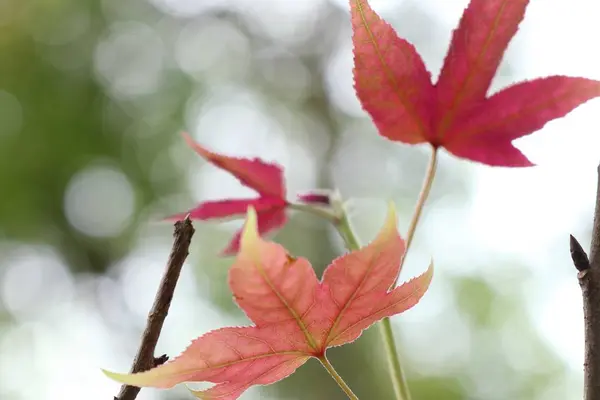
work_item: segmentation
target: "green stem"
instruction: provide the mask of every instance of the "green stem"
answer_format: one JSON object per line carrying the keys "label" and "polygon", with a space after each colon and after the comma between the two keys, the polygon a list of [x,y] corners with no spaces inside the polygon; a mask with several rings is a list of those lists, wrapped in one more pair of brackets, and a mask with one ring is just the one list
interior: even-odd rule
{"label": "green stem", "polygon": [[350,251],[354,251],[360,249],[361,245],[360,242],[350,224],[347,212],[344,210],[341,217],[338,222],[335,226],[336,227],[346,246]]}
{"label": "green stem", "polygon": [[345,393],[349,399],[354,400],[359,400],[357,396],[353,393],[349,386],[347,385],[343,379],[337,372],[324,354],[323,356],[319,357],[318,359],[338,385]]}
{"label": "green stem", "polygon": [[[383,340],[390,370],[390,374],[394,390],[396,400],[410,400],[410,395],[395,343],[391,325],[389,318],[385,318],[379,326]],[[348,249],[352,251],[358,250],[361,246],[360,242],[351,226],[348,218],[348,214],[344,211],[341,218],[336,226]]]}
{"label": "green stem", "polygon": [[399,400],[410,400],[411,397],[406,378],[402,366],[395,342],[390,317],[383,319],[379,325],[384,344],[390,370],[390,374],[396,399]]}
{"label": "green stem", "polygon": [[307,212],[325,219],[335,224],[339,218],[332,212],[324,208],[306,204],[296,203],[289,203],[286,207],[299,211]]}
{"label": "green stem", "polygon": [[[423,182],[422,188],[418,198],[414,213],[412,217],[406,234],[405,243],[406,248],[405,249],[404,255],[401,260],[399,271],[401,271],[408,252],[413,240],[415,232],[423,210],[426,201],[430,193],[435,176],[437,167],[437,148],[433,147],[432,149],[432,153]],[[397,276],[396,279],[392,285],[392,288],[396,286],[399,276]]]}
{"label": "green stem", "polygon": [[[380,330],[382,336],[389,365],[392,382],[396,400],[411,400],[411,396],[408,387],[406,378],[400,360],[395,342],[390,318],[386,317],[381,321]],[[433,148],[432,153],[422,187],[406,236],[405,242],[406,248],[400,263],[399,271],[401,271],[407,253],[413,240],[416,229],[423,210],[424,205],[429,195],[435,175],[437,164],[437,149]],[[347,213],[344,211],[336,227],[346,244],[348,250],[358,250],[361,246],[350,224]],[[397,284],[398,276],[394,282],[390,288],[394,288]]]}
{"label": "green stem", "polygon": [[[388,316],[381,321],[380,330],[384,343],[396,400],[411,400],[411,397],[395,343],[392,326]],[[325,218],[333,223],[350,251],[358,250],[361,246],[360,242],[351,226],[347,213],[341,203],[334,205],[334,212],[308,205],[298,204],[290,204],[289,207],[302,211],[306,211]],[[429,195],[435,176],[437,165],[437,148],[433,147],[431,156],[421,191],[419,195],[413,216],[410,222],[405,241],[405,251],[400,263],[399,272],[401,270],[412,241],[426,201]],[[335,371],[328,360],[324,357],[319,359],[331,375],[346,393],[351,400],[357,398]],[[399,276],[397,276],[391,288],[396,286]]]}

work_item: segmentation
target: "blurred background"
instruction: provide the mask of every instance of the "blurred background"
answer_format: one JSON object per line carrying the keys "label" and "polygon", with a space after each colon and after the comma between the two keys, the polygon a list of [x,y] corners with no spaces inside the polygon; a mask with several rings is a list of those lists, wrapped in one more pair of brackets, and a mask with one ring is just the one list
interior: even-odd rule
{"label": "blurred background", "polygon": [[[179,133],[186,130],[209,149],[239,156],[259,156],[284,166],[289,196],[313,188],[336,188],[351,201],[352,220],[363,242],[371,239],[382,224],[388,198],[399,206],[401,231],[405,233],[427,163],[427,149],[394,144],[380,138],[353,93],[349,7],[346,0],[0,0],[0,398],[4,400],[59,399],[111,400],[120,386],[103,375],[99,368],[128,371],[171,246],[172,226],[160,218],[189,208],[201,200],[246,196],[252,193],[227,174],[200,160],[184,143]],[[517,144],[539,167],[524,170],[494,169],[444,156],[402,277],[420,274],[433,256],[438,270],[429,292],[418,306],[393,320],[414,400],[574,400],[582,398],[583,328],[580,291],[568,252],[569,232],[588,248],[600,149],[600,102],[594,100]],[[517,81],[552,74],[578,75],[600,79],[600,3],[590,0],[535,0],[500,69],[493,90]],[[217,257],[241,221],[195,224],[196,234],[156,354],[177,355],[195,336],[223,326],[248,322],[232,302],[225,278],[232,259]],[[372,7],[418,48],[433,76],[437,76],[453,29],[468,0],[372,0]],[[377,329],[371,328],[354,344],[329,351],[333,363],[361,399],[391,399],[392,393]],[[294,254],[308,257],[319,272],[344,249],[334,230],[311,216],[291,214],[291,221],[274,237]],[[267,387],[248,390],[243,399],[342,399],[346,398],[318,363],[311,360],[289,379]],[[171,390],[142,389],[139,400],[170,400],[192,398],[183,385]]]}

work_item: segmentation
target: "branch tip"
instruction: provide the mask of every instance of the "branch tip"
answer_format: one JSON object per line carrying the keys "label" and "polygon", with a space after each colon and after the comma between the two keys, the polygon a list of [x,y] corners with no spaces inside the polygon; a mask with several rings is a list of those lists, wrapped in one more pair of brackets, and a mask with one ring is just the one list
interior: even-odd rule
{"label": "branch tip", "polygon": [[154,367],[156,367],[165,363],[169,360],[169,358],[166,353],[162,355],[154,358]]}
{"label": "branch tip", "polygon": [[576,238],[572,235],[570,235],[570,252],[572,260],[576,269],[581,272],[589,269],[590,265],[588,257],[585,251],[580,244]]}

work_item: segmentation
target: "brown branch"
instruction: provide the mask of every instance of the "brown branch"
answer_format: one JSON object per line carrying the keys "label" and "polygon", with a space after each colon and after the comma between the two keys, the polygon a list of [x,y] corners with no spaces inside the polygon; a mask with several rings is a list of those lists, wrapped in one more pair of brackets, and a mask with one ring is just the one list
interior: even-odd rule
{"label": "brown branch", "polygon": [[598,183],[594,216],[589,262],[584,250],[575,238],[571,236],[571,253],[575,266],[578,270],[578,276],[583,298],[585,345],[584,368],[584,400],[600,400],[600,164],[598,170]]}
{"label": "brown branch", "polygon": [[[191,239],[195,231],[190,220],[187,216],[185,220],[176,222],[174,226],[174,241],[165,271],[156,294],[153,305],[148,315],[146,326],[142,336],[141,342],[131,368],[131,373],[140,372],[150,369],[167,361],[168,357],[164,355],[157,358],[153,355],[172,300],[176,285],[183,265],[188,255]],[[123,385],[118,395],[113,400],[134,400],[140,391],[139,387]]]}

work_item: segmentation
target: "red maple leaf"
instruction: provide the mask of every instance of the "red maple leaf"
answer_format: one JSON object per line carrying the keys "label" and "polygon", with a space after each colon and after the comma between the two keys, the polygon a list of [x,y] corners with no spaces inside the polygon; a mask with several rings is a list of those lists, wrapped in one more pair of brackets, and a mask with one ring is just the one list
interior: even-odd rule
{"label": "red maple leaf", "polygon": [[342,345],[356,340],[366,328],[383,318],[403,312],[417,304],[428,288],[433,274],[432,266],[423,274],[390,291],[390,287],[398,275],[405,246],[397,231],[395,210],[391,205],[386,222],[376,239],[369,245],[340,257],[328,266],[320,283],[307,259],[291,257],[281,245],[261,240],[257,230],[256,213],[250,208],[241,241],[241,249],[229,273],[229,284],[238,304],[255,325],[247,327],[231,327],[215,330],[198,338],[179,356],[172,361],[145,372],[133,374],[120,374],[104,371],[109,377],[129,385],[169,388],[179,383],[193,381],[207,381],[217,384],[206,390],[193,392],[200,399],[236,400],[249,386],[271,384],[288,376],[312,357],[324,360],[327,348]]}
{"label": "red maple leaf", "polygon": [[489,97],[486,96],[504,53],[524,16],[529,0],[472,0],[464,13],[454,34],[437,83],[433,84],[423,61],[412,44],[397,36],[393,28],[373,11],[366,0],[351,0],[352,25],[353,29],[355,90],[364,108],[371,116],[381,135],[393,140],[410,144],[429,143],[436,148],[442,147],[456,156],[494,166],[512,166],[517,167],[533,165],[511,142],[540,129],[549,121],[562,117],[583,103],[600,95],[600,82],[584,78],[553,76],[515,84]]}
{"label": "red maple leaf", "polygon": [[[230,157],[211,152],[197,143],[187,134],[183,134],[185,140],[199,155],[217,167],[227,171],[236,177],[244,186],[254,189],[258,194],[258,198],[242,199],[230,199],[204,202],[187,212],[178,214],[168,219],[174,220],[183,218],[189,214],[189,218],[193,220],[207,220],[245,214],[250,205],[256,210],[258,218],[258,230],[260,234],[265,234],[284,225],[287,220],[285,212],[287,205],[285,185],[282,169],[277,165],[265,162],[257,158],[251,159]],[[221,255],[232,255],[237,253],[239,249],[241,229],[239,230]]]}

